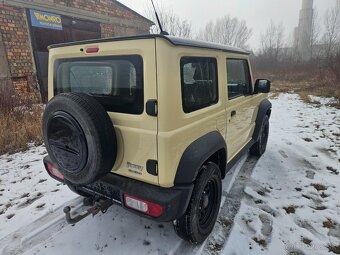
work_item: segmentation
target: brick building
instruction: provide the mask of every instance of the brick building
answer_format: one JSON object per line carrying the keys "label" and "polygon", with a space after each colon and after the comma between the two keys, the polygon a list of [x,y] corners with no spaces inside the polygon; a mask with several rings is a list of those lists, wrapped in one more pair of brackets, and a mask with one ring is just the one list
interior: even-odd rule
{"label": "brick building", "polygon": [[22,97],[28,97],[33,99],[46,101],[47,91],[47,75],[48,55],[47,46],[52,44],[73,41],[102,38],[126,35],[133,35],[149,33],[150,26],[154,23],[115,0],[0,0],[0,87],[8,86],[8,90],[12,88]]}

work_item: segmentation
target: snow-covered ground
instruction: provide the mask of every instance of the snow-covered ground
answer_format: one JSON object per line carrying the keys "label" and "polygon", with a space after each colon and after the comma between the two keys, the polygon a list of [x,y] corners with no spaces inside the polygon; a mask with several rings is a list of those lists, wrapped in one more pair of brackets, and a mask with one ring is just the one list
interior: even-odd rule
{"label": "snow-covered ground", "polygon": [[270,139],[266,153],[258,162],[246,187],[240,210],[235,219],[233,229],[225,246],[222,253],[227,254],[332,254],[332,249],[340,254],[340,117],[340,111],[323,105],[317,107],[305,104],[295,95],[283,94],[273,101],[273,109],[271,123]]}
{"label": "snow-covered ground", "polygon": [[72,204],[76,207],[80,207],[81,200],[65,186],[59,184],[47,175],[41,161],[46,152],[43,147],[35,147],[24,153],[0,156],[0,254],[195,254],[305,254],[339,254],[340,244],[340,151],[340,114],[339,110],[325,106],[327,100],[319,100],[321,105],[305,105],[296,95],[282,94],[277,98],[272,99],[273,106],[269,144],[265,155],[259,160],[252,158],[243,158],[224,181],[224,190],[220,215],[212,235],[202,246],[195,247],[180,240],[175,234],[170,223],[156,223],[130,213],[117,206],[112,206],[106,214],[100,214],[93,218],[89,217],[74,226],[66,225],[62,209],[65,205]]}

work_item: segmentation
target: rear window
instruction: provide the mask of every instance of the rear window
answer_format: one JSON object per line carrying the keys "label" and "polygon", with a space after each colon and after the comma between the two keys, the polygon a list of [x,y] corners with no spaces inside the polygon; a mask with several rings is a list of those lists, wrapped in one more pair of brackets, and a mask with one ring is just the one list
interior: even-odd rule
{"label": "rear window", "polygon": [[56,95],[60,93],[75,92],[85,93],[92,96],[103,105],[106,111],[133,114],[141,114],[144,109],[143,76],[143,61],[141,56],[135,55],[130,56],[93,57],[85,58],[63,59],[55,61],[54,94]]}

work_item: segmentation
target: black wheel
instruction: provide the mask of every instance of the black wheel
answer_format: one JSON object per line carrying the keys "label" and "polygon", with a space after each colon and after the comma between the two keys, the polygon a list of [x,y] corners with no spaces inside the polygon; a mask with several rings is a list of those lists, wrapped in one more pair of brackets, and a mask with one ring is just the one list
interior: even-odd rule
{"label": "black wheel", "polygon": [[257,156],[262,156],[264,153],[266,149],[268,140],[269,132],[269,119],[268,115],[266,115],[262,123],[260,134],[258,140],[250,149],[251,154]]}
{"label": "black wheel", "polygon": [[180,218],[173,222],[175,231],[179,237],[195,244],[202,243],[209,235],[212,231],[217,218],[220,206],[222,190],[222,187],[220,170],[216,164],[212,163],[207,164],[202,166],[194,188],[190,203],[185,214]]}
{"label": "black wheel", "polygon": [[47,105],[43,117],[43,136],[47,151],[53,162],[57,164],[59,170],[63,175],[71,184],[84,185],[94,182],[104,175],[111,171],[116,160],[117,148],[116,136],[112,122],[106,111],[95,99],[88,95],[80,93],[65,93],[55,96]]}

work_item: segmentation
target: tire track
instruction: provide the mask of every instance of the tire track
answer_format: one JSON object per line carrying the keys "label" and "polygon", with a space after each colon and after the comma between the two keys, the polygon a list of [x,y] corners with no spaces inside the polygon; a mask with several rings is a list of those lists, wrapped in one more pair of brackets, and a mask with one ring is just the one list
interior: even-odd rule
{"label": "tire track", "polygon": [[83,209],[82,202],[83,201],[82,197],[78,197],[74,199],[65,203],[59,207],[52,212],[40,218],[28,225],[21,228],[9,235],[5,237],[0,240],[0,254],[7,255],[21,254],[45,240],[68,225],[62,212],[62,210],[65,206],[70,205],[74,208],[74,211],[80,211]]}
{"label": "tire track", "polygon": [[231,177],[231,181],[228,186],[223,180],[224,188],[221,207],[217,222],[212,233],[206,241],[199,247],[183,241],[178,248],[173,254],[219,254],[227,240],[232,228],[234,219],[241,205],[241,201],[245,194],[244,189],[248,183],[253,170],[259,158],[246,156],[239,161],[239,163],[230,171],[234,171],[234,173]]}

